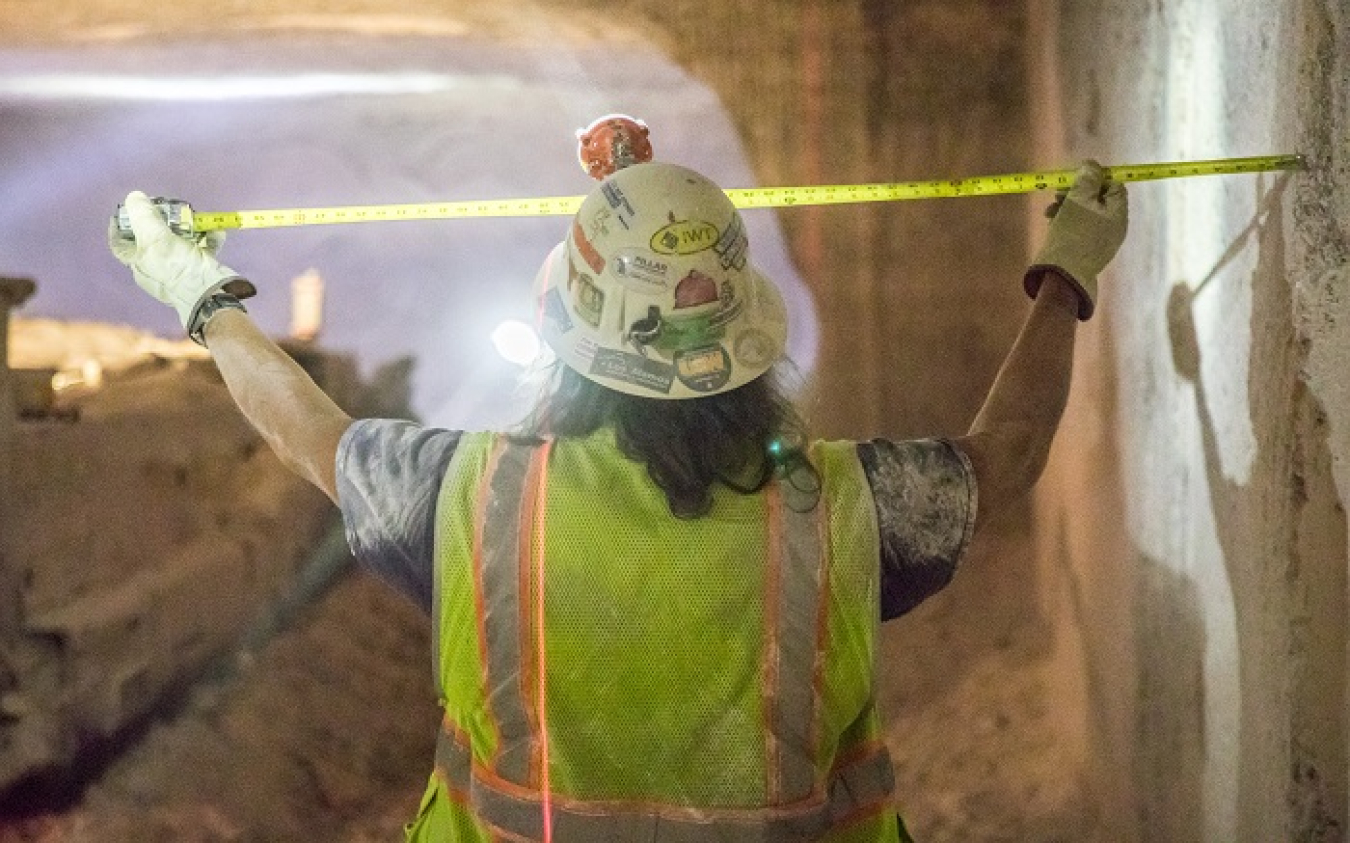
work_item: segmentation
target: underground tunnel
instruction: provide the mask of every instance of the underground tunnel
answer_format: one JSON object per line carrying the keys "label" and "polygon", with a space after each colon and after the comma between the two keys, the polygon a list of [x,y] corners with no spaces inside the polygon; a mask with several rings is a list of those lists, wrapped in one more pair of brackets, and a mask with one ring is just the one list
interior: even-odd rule
{"label": "underground tunnel", "polygon": [[[880,631],[876,699],[895,772],[894,804],[917,841],[1342,841],[1348,817],[1346,491],[1350,486],[1350,197],[1350,11],[1338,0],[1170,0],[1146,4],[1076,4],[1051,0],[762,0],[725,4],[535,0],[502,9],[454,0],[201,7],[8,0],[0,17],[0,326],[0,840],[396,840],[417,809],[434,753],[438,713],[427,616],[351,561],[337,509],[278,460],[235,408],[207,351],[185,339],[174,314],[137,291],[104,242],[108,217],[130,189],[180,197],[201,211],[573,196],[594,185],[576,164],[576,131],[605,113],[632,113],[647,122],[657,159],[696,168],[726,187],[882,183],[1071,168],[1084,157],[1115,164],[1299,153],[1306,169],[1131,184],[1129,237],[1102,279],[1098,313],[1078,327],[1071,395],[1044,476],[1024,502],[989,517],[993,537],[963,559],[951,584]],[[957,438],[968,430],[1029,310],[1021,275],[1046,232],[1047,193],[745,211],[755,264],[784,291],[793,395],[814,436],[847,440]],[[402,417],[453,430],[505,429],[531,409],[530,372],[501,347],[502,329],[531,323],[534,274],[567,229],[566,217],[399,222],[229,231],[220,256],[259,285],[248,312],[353,417]],[[302,318],[318,283],[320,322]]]}

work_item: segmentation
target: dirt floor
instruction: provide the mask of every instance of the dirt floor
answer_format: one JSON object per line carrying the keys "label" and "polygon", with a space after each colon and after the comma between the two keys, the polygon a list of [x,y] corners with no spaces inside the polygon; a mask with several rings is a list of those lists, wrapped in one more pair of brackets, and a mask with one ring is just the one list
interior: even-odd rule
{"label": "dirt floor", "polygon": [[429,762],[437,717],[430,689],[426,626],[419,613],[380,585],[360,575],[344,579],[289,630],[252,658],[242,659],[235,677],[199,687],[181,712],[153,727],[91,786],[78,807],[13,823],[0,837],[3,841],[172,841],[393,840],[414,809]]}

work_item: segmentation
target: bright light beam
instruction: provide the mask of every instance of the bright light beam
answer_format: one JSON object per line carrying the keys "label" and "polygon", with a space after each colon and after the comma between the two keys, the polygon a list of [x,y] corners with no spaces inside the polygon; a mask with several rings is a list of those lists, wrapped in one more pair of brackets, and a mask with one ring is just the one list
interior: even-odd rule
{"label": "bright light beam", "polygon": [[491,335],[492,342],[499,355],[508,361],[521,367],[525,367],[531,364],[539,354],[541,349],[539,338],[531,327],[517,320],[507,320],[498,325]]}

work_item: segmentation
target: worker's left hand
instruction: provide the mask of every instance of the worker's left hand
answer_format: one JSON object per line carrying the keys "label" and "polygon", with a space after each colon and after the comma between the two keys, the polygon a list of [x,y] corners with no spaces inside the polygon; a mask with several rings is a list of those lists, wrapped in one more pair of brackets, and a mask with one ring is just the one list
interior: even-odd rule
{"label": "worker's left hand", "polygon": [[253,295],[255,290],[251,282],[217,260],[215,254],[223,239],[218,233],[193,240],[175,235],[144,192],[134,191],[126,197],[125,206],[135,240],[127,240],[119,235],[115,218],[109,223],[108,240],[111,251],[118,260],[131,269],[136,283],[154,298],[174,308],[186,331],[198,306],[208,295],[223,290],[241,299]]}

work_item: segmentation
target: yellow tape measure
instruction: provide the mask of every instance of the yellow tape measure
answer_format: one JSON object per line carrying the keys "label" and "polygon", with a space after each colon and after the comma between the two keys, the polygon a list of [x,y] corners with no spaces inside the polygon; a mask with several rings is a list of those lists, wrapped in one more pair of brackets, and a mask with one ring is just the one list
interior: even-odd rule
{"label": "yellow tape measure", "polygon": [[[192,212],[192,230],[199,232],[224,229],[244,229],[387,221],[571,215],[581,206],[584,196],[568,196],[455,202],[215,212]],[[1012,194],[1067,189],[1073,184],[1076,170],[1049,171],[972,177],[962,179],[890,183],[729,189],[725,191],[738,208],[770,208]],[[1104,167],[1108,181],[1132,182],[1200,176],[1295,170],[1304,169],[1305,163],[1302,155],[1264,156]]]}

